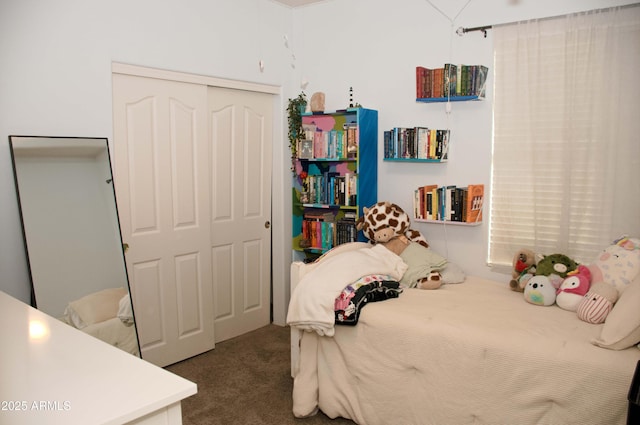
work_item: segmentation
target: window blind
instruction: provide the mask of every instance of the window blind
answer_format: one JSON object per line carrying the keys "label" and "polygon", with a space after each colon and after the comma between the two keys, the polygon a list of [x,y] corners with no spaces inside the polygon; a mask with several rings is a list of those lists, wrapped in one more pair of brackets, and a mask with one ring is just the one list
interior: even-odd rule
{"label": "window blind", "polygon": [[564,253],[583,263],[591,262],[597,253],[621,235],[640,236],[640,80],[636,77],[640,64],[640,7],[601,10],[557,18],[494,27],[494,122],[491,203],[489,238],[489,264],[493,266],[510,266],[515,252],[521,248],[529,248],[540,254]]}

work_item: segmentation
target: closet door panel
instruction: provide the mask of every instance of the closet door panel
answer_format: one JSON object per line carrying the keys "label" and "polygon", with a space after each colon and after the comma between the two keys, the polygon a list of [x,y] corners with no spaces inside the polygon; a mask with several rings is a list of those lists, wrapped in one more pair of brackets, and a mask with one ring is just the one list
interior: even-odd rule
{"label": "closet door panel", "polygon": [[[234,212],[233,208],[235,204],[233,198],[234,194],[232,190],[235,186],[235,169],[233,144],[229,143],[216,143],[211,145],[212,181],[212,192],[211,199],[215,200],[212,204],[212,212],[211,221],[220,224],[232,220]],[[212,136],[214,140],[225,141],[230,141],[234,139],[234,122],[235,114],[232,106],[225,106],[219,110],[211,111],[209,120]]]}
{"label": "closet door panel", "polygon": [[162,295],[160,284],[161,278],[160,262],[157,259],[145,262],[139,262],[134,265],[129,274],[130,279],[136,281],[136,288],[135,292],[138,297],[146,301],[143,303],[138,303],[134,305],[136,317],[141,316],[147,319],[137,324],[137,329],[141,347],[152,347],[163,344],[165,337],[164,314],[163,310]]}
{"label": "closet door panel", "polygon": [[[139,282],[135,272],[131,281],[135,312],[142,311],[140,340],[150,342],[141,346],[143,358],[162,367],[212,349],[215,343],[211,268],[209,207],[210,201],[207,126],[207,87],[201,85],[150,78],[114,74],[114,132],[115,180],[124,240],[130,246],[126,256],[128,269],[134,270],[144,264],[155,262],[157,266],[156,296],[151,298],[156,305],[151,305],[141,286],[147,286],[147,281]],[[145,335],[148,328],[152,339]]]}
{"label": "closet door panel", "polygon": [[154,167],[157,149],[157,140],[153,131],[156,126],[155,120],[157,107],[154,97],[146,97],[137,101],[131,102],[126,109],[126,118],[128,122],[136,124],[129,126],[127,137],[129,141],[127,148],[127,157],[131,159],[130,167],[136,165],[153,172],[137,174],[129,168],[126,173],[129,177],[130,208],[131,234],[137,234],[158,230],[158,205],[157,188],[158,184],[157,173]]}
{"label": "closet door panel", "polygon": [[234,317],[234,298],[233,285],[234,279],[233,268],[233,246],[230,244],[214,247],[212,250],[213,265],[216,284],[214,288],[215,310],[215,314],[216,320],[220,320]]}
{"label": "closet door panel", "polygon": [[[190,77],[180,82],[170,80],[166,71],[150,72],[146,78],[113,72],[115,179],[124,239],[130,247],[127,257],[127,267],[142,272],[132,283],[132,293],[136,310],[148,308],[146,330],[148,344],[142,348],[144,359],[163,366],[212,348],[215,343],[261,327],[270,322],[271,264],[271,190],[273,95],[239,88],[207,87]],[[156,278],[142,270],[154,263]]]}
{"label": "closet door panel", "polygon": [[200,301],[202,297],[200,289],[202,285],[199,265],[200,259],[200,254],[196,253],[191,253],[183,255],[177,256],[175,264],[177,289],[178,327],[178,337],[183,338],[195,333],[202,332],[204,326],[202,322],[203,318],[201,312]]}
{"label": "closet door panel", "polygon": [[273,99],[270,95],[239,90],[210,87],[208,100],[212,173],[211,239],[213,252],[217,253],[224,246],[226,261],[213,260],[216,267],[213,276],[217,310],[215,319],[216,341],[222,341],[270,324],[271,187]]}

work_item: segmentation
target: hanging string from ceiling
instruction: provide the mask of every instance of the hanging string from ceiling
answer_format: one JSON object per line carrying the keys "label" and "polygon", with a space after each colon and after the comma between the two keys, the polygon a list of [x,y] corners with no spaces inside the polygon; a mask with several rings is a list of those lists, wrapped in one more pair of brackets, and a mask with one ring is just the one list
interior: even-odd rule
{"label": "hanging string from ceiling", "polygon": [[[430,0],[426,0],[430,5],[450,22],[453,27],[455,21],[458,17],[466,8],[472,0],[468,0],[467,2],[458,12],[452,19],[444,12],[439,8]],[[487,30],[492,28],[491,24],[486,26],[484,26],[469,28],[460,27],[456,30],[456,34],[461,36],[468,32],[478,31],[482,31],[485,39],[487,35]]]}
{"label": "hanging string from ceiling", "polygon": [[426,0],[433,8],[441,14],[453,25],[454,22],[462,12],[469,4],[472,0],[468,0],[467,2],[458,12],[453,18],[451,18],[445,13],[435,5],[433,3],[431,0]]}
{"label": "hanging string from ceiling", "polygon": [[[472,1],[473,0],[468,0],[460,9],[453,18],[450,17],[440,9],[430,0],[426,0],[432,7],[449,21],[451,29],[449,40],[449,63],[452,63],[453,41],[453,30],[456,20]],[[450,130],[451,122],[451,115],[452,109],[450,97],[451,95],[451,90],[447,90],[447,102],[445,103],[446,121],[446,128]],[[444,233],[445,246],[444,248],[445,256],[448,256],[448,236],[446,222],[443,227]],[[449,168],[446,169],[444,178],[446,182],[450,182]],[[449,67],[449,75],[447,75],[447,81],[451,80],[451,67]]]}

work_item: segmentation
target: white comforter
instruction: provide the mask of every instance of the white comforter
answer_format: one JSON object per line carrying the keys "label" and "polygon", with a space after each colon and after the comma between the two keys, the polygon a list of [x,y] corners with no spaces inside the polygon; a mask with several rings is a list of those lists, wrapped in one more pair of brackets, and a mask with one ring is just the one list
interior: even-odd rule
{"label": "white comforter", "polygon": [[287,324],[303,330],[314,331],[321,335],[332,336],[334,332],[334,300],[346,286],[364,276],[375,274],[387,275],[399,282],[408,267],[400,257],[381,245],[376,245],[370,248],[361,248],[356,250],[345,252],[323,260],[310,272],[303,277],[292,293],[287,318]]}
{"label": "white comforter", "polygon": [[555,307],[542,307],[526,303],[521,294],[509,290],[506,285],[468,276],[464,284],[446,285],[437,290],[405,289],[399,298],[369,305],[361,313],[359,323],[354,327],[338,326],[330,339],[313,332],[303,332],[299,370],[294,380],[293,411],[295,416],[302,417],[314,414],[318,408],[330,417],[342,416],[367,425],[455,425],[472,424],[495,425],[624,424],[627,410],[627,393],[640,352],[636,347],[616,352],[594,346],[590,341],[600,333],[601,326],[580,321],[575,313]]}

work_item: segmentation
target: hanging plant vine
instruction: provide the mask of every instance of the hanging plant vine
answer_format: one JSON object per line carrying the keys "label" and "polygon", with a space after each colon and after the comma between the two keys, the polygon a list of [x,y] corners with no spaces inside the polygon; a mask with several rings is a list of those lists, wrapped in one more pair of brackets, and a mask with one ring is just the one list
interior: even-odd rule
{"label": "hanging plant vine", "polygon": [[297,151],[299,143],[304,137],[304,130],[302,126],[302,115],[306,109],[307,101],[305,93],[301,92],[296,98],[290,99],[289,97],[287,110],[288,114],[288,133],[289,147],[291,154],[291,171],[295,176],[295,163],[297,156]]}

